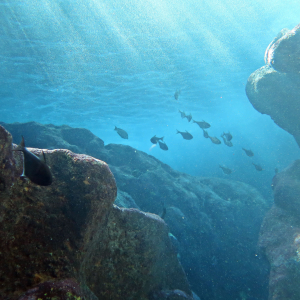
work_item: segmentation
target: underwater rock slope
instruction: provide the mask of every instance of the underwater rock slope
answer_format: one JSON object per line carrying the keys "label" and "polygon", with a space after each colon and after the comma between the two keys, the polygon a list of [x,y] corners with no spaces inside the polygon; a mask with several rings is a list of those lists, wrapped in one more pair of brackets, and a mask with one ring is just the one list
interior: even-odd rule
{"label": "underwater rock slope", "polygon": [[249,76],[246,87],[246,93],[254,108],[263,114],[269,114],[276,124],[294,136],[300,147],[300,111],[298,108],[300,104],[300,63],[299,59],[300,53],[300,24],[291,30],[284,29],[277,35],[267,48],[265,55],[265,61],[266,65],[257,70]]}
{"label": "underwater rock slope", "polygon": [[[76,137],[76,129],[65,126],[42,125],[33,122],[22,124],[3,124],[19,142],[19,135],[23,134],[28,145],[34,142],[37,148],[54,147],[48,140],[55,141],[55,147],[67,146],[73,149],[77,147],[79,152],[90,154],[108,163],[117,183],[118,189],[118,196],[115,203],[121,206],[136,208],[163,216],[169,227],[170,235],[193,290],[204,300],[222,299],[227,300],[247,298],[262,300],[267,300],[269,266],[267,260],[257,252],[257,244],[260,227],[266,212],[271,205],[264,199],[256,189],[244,183],[235,181],[216,178],[203,178],[191,176],[174,170],[155,158],[129,146],[111,144],[104,146],[100,139],[88,133],[82,138],[65,141],[62,137],[61,131],[70,132]],[[116,245],[124,255],[131,253],[131,240],[127,242],[128,246],[121,241],[126,241],[125,236],[132,237],[125,228],[119,240],[110,245]],[[147,216],[135,210],[126,213],[119,209],[111,211],[106,220],[115,220],[116,216],[127,215],[129,219],[135,215]],[[101,236],[116,236],[109,231],[113,228],[111,224],[99,231]],[[95,141],[99,146],[89,149],[83,144]],[[112,221],[117,225],[123,223],[124,228],[132,226],[131,222]],[[183,279],[177,279],[183,283],[174,284],[173,289],[179,289],[180,285],[185,292]],[[86,278],[89,284],[94,285],[96,280],[92,276]],[[167,295],[166,288],[162,287],[163,291],[152,295]],[[100,266],[106,263],[99,259],[94,264]],[[87,257],[83,265],[93,264]],[[149,224],[156,224],[151,214]],[[152,245],[151,234],[146,245]],[[106,253],[105,245],[97,246]],[[170,274],[178,272],[174,266]],[[118,279],[119,274],[113,273],[113,277]],[[91,253],[97,253],[101,250],[94,249]],[[137,247],[146,251],[148,247]],[[113,256],[117,252],[108,252]],[[109,269],[113,264],[106,264]],[[79,134],[84,130],[79,129]],[[167,246],[166,253],[170,250]],[[119,258],[114,260],[119,263]],[[146,264],[141,261],[140,265]],[[109,290],[112,286],[108,285]]]}
{"label": "underwater rock slope", "polygon": [[277,174],[273,179],[274,195],[274,201],[275,203],[264,219],[260,234],[259,243],[260,248],[264,251],[271,265],[271,269],[269,283],[269,300],[300,300],[300,196],[300,160],[297,160],[283,171]]}
{"label": "underwater rock slope", "polygon": [[[22,300],[37,299],[75,299],[111,299],[147,299],[150,294],[162,290],[181,290],[191,296],[187,280],[168,236],[168,227],[159,217],[132,209],[120,209],[113,205],[117,190],[114,177],[106,163],[87,155],[75,154],[68,150],[44,150],[47,164],[50,166],[54,182],[48,187],[39,186],[26,179],[20,177],[23,168],[22,153],[12,151],[12,137],[4,128],[0,126],[0,244],[0,299],[7,300],[18,299]],[[33,153],[38,154],[42,150],[29,148]]]}

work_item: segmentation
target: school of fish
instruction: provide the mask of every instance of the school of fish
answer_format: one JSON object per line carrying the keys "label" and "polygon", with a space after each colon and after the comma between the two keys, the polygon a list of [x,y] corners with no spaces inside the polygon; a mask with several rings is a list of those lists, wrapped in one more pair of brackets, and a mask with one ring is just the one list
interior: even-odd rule
{"label": "school of fish", "polygon": [[[190,122],[191,120],[195,123],[202,129],[204,138],[210,139],[212,143],[218,145],[222,144],[221,140],[218,137],[209,135],[207,130],[212,126],[209,123],[203,120],[199,121],[194,120],[191,113],[187,114],[183,111],[179,110],[181,118],[185,118]],[[153,145],[151,146],[150,151],[158,144],[160,148],[165,151],[169,149],[167,145],[163,139],[165,137],[157,137],[155,134],[150,140]],[[223,132],[220,136],[222,139],[224,144],[229,147],[233,147],[232,141],[233,137],[230,132]],[[193,139],[193,135],[186,130],[181,132],[178,128],[176,133],[181,135],[183,139],[188,140]],[[115,129],[120,136],[124,139],[128,139],[128,133],[124,130],[115,126]],[[222,170],[224,174],[228,175],[232,173],[232,169],[228,168],[229,167],[219,165],[220,169]],[[255,156],[251,149],[242,148],[242,149],[249,158]],[[251,163],[257,171],[264,171],[260,164]],[[177,102],[181,93],[180,89],[175,91],[174,97]]]}

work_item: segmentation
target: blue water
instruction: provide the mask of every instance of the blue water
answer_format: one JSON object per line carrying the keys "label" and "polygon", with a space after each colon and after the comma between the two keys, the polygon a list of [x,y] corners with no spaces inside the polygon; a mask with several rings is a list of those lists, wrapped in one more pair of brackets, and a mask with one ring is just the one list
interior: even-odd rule
{"label": "blue water", "polygon": [[[0,120],[6,122],[23,122],[32,121],[88,128],[107,143],[120,143],[129,145],[152,155],[176,169],[193,175],[224,177],[247,182],[257,187],[267,196],[271,194],[270,184],[276,166],[280,170],[299,157],[299,149],[292,136],[281,129],[268,116],[259,114],[252,106],[245,95],[245,86],[248,76],[254,71],[264,65],[264,50],[282,28],[291,29],[300,22],[300,5],[298,0],[235,1],[231,0],[151,0],[147,1],[133,0],[87,0],[83,1],[69,0],[44,0],[0,1],[0,99],[1,103]],[[203,137],[199,127],[180,118],[179,109],[191,114],[195,120],[205,120],[211,124],[210,135],[219,137],[222,132],[229,130],[232,134],[234,147],[230,148],[224,145],[215,145]],[[163,151],[157,147],[150,152],[150,138],[155,135],[164,137],[170,151]],[[113,129],[115,125],[127,131],[129,135],[129,140],[122,140]],[[175,134],[177,129],[182,131],[187,130],[195,137],[190,141],[183,140],[181,136]],[[229,176],[224,175],[218,165],[223,164],[235,171]],[[240,148],[251,148],[256,155],[252,158],[248,158]],[[263,165],[264,171],[259,173],[252,166],[251,161]],[[173,95],[179,88],[182,92],[177,102]]]}

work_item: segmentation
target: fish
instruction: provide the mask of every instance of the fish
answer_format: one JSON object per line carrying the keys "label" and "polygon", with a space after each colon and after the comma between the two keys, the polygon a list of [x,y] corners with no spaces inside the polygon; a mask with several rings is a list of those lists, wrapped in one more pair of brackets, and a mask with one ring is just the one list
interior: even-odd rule
{"label": "fish", "polygon": [[230,168],[224,167],[220,165],[219,166],[222,170],[224,173],[228,175],[232,173],[232,170]]}
{"label": "fish", "polygon": [[211,127],[211,125],[203,120],[204,121],[197,121],[193,120],[193,123],[197,123],[200,128],[205,129],[206,129]]}
{"label": "fish", "polygon": [[117,128],[116,125],[114,130],[117,131],[117,132],[120,136],[121,137],[124,139],[128,139],[128,133],[124,130],[120,128]]}
{"label": "fish", "polygon": [[158,141],[159,145],[161,149],[167,151],[168,149],[168,147],[165,142],[162,142]]}
{"label": "fish", "polygon": [[185,118],[186,116],[185,112],[184,111],[180,111],[179,109],[179,113],[181,114],[181,118]]}
{"label": "fish", "polygon": [[279,170],[278,170],[277,166],[274,171],[275,171],[275,174],[277,174]]}
{"label": "fish", "polygon": [[23,135],[20,143],[15,150],[14,148],[13,151],[19,151],[23,152],[24,159],[23,160],[23,172],[21,176],[21,177],[25,177],[27,178],[32,182],[38,185],[43,186],[47,186],[51,185],[52,181],[52,175],[49,167],[46,163],[45,155],[43,151],[42,150],[41,156],[40,158],[28,150],[25,146],[25,143]]}
{"label": "fish", "polygon": [[203,132],[203,136],[206,138],[209,138],[208,132],[204,129],[202,127]]}
{"label": "fish", "polygon": [[251,157],[255,155],[254,154],[251,150],[248,150],[244,148],[242,148],[245,152],[247,156]]}
{"label": "fish", "polygon": [[190,133],[186,131],[187,132],[181,132],[177,130],[177,134],[180,133],[184,139],[189,140],[193,139],[193,137]]}
{"label": "fish", "polygon": [[227,133],[223,132],[223,136],[225,136],[227,140],[227,141],[231,141],[232,140],[232,136],[230,132]]}
{"label": "fish", "polygon": [[231,141],[226,139],[224,136],[224,132],[221,136],[223,138],[224,144],[228,146],[228,147],[232,147],[233,145]]}
{"label": "fish", "polygon": [[186,115],[186,117],[189,123],[192,119],[192,115],[190,114],[188,115]]}
{"label": "fish", "polygon": [[263,169],[260,165],[252,163],[257,171],[263,171]]}
{"label": "fish", "polygon": [[181,92],[180,90],[176,90],[175,95],[174,93],[174,97],[177,101]]}
{"label": "fish", "polygon": [[164,137],[158,138],[160,137],[156,137],[156,135],[154,136],[149,140],[154,144],[158,144],[157,143],[160,139],[162,142]]}
{"label": "fish", "polygon": [[221,142],[217,137],[213,137],[209,136],[209,137],[214,144],[221,144]]}

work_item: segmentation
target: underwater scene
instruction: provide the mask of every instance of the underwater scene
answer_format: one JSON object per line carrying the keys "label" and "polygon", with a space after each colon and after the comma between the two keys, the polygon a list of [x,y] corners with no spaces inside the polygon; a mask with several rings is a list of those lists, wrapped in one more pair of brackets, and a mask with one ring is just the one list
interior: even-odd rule
{"label": "underwater scene", "polygon": [[256,0],[250,1],[222,0],[108,0],[0,0],[0,271],[0,300],[262,300],[300,300],[300,2],[295,0]]}

